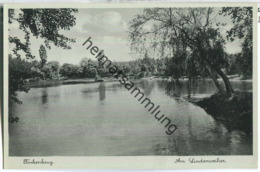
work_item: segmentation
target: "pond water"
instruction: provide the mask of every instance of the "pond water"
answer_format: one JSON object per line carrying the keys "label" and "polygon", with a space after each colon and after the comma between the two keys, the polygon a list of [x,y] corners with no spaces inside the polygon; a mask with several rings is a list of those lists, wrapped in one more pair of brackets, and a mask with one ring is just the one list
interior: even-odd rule
{"label": "pond water", "polygon": [[[176,92],[166,91],[170,86],[166,80],[137,80],[134,82],[136,87],[140,88],[151,101],[160,106],[160,110],[179,128],[171,135],[166,135],[164,126],[156,120],[140,102],[122,85],[118,82],[113,82],[86,84],[64,85],[40,88],[31,88],[28,93],[18,93],[19,99],[23,101],[23,105],[15,105],[11,110],[12,113],[20,118],[20,122],[9,126],[9,152],[10,156],[112,156],[173,155],[248,155],[252,154],[252,136],[238,130],[229,131],[219,122],[214,119],[201,108],[195,105],[182,100],[173,96],[173,94],[186,95],[188,90],[184,81],[181,86]],[[213,83],[209,81],[199,82],[195,92],[199,96],[211,95],[217,91]],[[244,90],[252,90],[252,82],[239,81],[235,81],[231,83],[235,89]]]}

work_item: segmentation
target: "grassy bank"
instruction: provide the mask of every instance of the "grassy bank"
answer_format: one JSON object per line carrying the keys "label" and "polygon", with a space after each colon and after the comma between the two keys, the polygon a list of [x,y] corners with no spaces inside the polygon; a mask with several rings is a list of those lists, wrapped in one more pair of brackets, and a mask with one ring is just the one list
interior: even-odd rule
{"label": "grassy bank", "polygon": [[215,94],[210,97],[206,98],[198,99],[192,98],[187,100],[199,106],[205,110],[208,114],[212,115],[212,117],[219,121],[226,126],[228,130],[238,129],[247,133],[252,133],[253,105],[253,97],[252,92],[238,92],[237,90],[233,96],[229,98],[219,94]]}

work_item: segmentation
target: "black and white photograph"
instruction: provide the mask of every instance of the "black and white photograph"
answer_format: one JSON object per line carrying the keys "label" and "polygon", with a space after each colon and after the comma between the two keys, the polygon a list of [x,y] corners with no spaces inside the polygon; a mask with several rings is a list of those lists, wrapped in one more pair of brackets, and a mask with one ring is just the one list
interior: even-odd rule
{"label": "black and white photograph", "polygon": [[[216,165],[229,163],[223,157],[252,157],[249,166],[256,167],[256,161],[256,126],[254,104],[256,100],[255,87],[254,58],[256,58],[254,36],[255,7],[251,4],[240,6],[224,5],[212,6],[153,6],[145,5],[141,6],[105,7],[96,5],[92,8],[78,6],[54,7],[8,6],[6,10],[5,49],[5,90],[6,103],[5,118],[5,138],[8,138],[6,155],[11,158],[21,158],[21,164],[26,165],[42,164],[50,168],[56,164],[49,157],[134,157],[176,157],[172,163],[200,164]],[[232,162],[232,168],[237,166]]]}

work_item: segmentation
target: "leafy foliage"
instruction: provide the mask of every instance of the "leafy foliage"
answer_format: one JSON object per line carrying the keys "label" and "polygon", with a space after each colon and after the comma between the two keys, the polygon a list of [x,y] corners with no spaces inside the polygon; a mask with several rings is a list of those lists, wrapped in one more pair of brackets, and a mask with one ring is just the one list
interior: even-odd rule
{"label": "leafy foliage", "polygon": [[242,51],[237,57],[237,64],[239,67],[239,73],[243,75],[245,77],[252,77],[252,67],[253,43],[252,39],[253,31],[252,25],[253,27],[253,11],[252,7],[242,7],[244,8],[237,7],[233,7],[233,8],[229,7],[222,8],[222,11],[219,13],[223,15],[227,15],[231,16],[232,21],[234,25],[228,32],[227,38],[231,40],[232,42],[236,38],[243,40],[242,47]]}
{"label": "leafy foliage", "polygon": [[41,44],[39,51],[39,53],[41,61],[41,67],[42,67],[46,64],[47,60],[47,54],[44,46],[42,45]]}
{"label": "leafy foliage", "polygon": [[[71,48],[68,44],[68,42],[75,42],[75,40],[67,37],[64,35],[59,33],[60,30],[70,30],[70,28],[76,24],[76,18],[71,14],[79,11],[76,9],[72,9],[69,8],[65,9],[22,9],[17,18],[15,18],[13,12],[9,12],[9,19],[9,23],[11,24],[13,19],[19,23],[19,28],[25,32],[25,43],[22,43],[21,40],[16,37],[9,36],[9,42],[16,45],[15,49],[13,50],[16,56],[19,56],[18,51],[23,50],[25,53],[27,58],[35,58],[31,53],[30,48],[30,37],[31,35],[37,38],[43,39],[47,48],[51,49],[50,43],[52,43],[56,46],[61,47],[65,49],[69,49]],[[12,8],[11,11],[15,11]]]}
{"label": "leafy foliage", "polygon": [[60,70],[60,74],[62,74],[64,76],[71,78],[76,78],[81,75],[82,70],[81,72],[80,69],[78,65],[75,65],[66,63],[62,65]]}
{"label": "leafy foliage", "polygon": [[[78,11],[77,9],[72,9],[68,8],[66,9],[20,9],[19,14],[15,15],[15,9],[10,9],[8,13],[9,21],[8,19],[10,25],[14,21],[18,22],[20,30],[24,31],[25,35],[24,38],[25,42],[22,42],[19,38],[15,37],[9,36],[9,43],[16,46],[12,49],[14,57],[13,59],[10,54],[9,61],[9,106],[12,106],[13,103],[22,103],[17,97],[17,91],[22,91],[27,92],[30,90],[26,84],[25,80],[36,75],[47,74],[48,78],[50,73],[49,71],[52,70],[48,64],[46,67],[47,57],[45,47],[42,45],[40,48],[41,65],[41,69],[34,63],[30,63],[26,61],[22,60],[20,52],[21,51],[25,53],[25,58],[29,60],[36,58],[32,55],[30,47],[30,40],[31,36],[43,39],[46,47],[50,49],[51,48],[50,44],[52,43],[56,46],[66,49],[72,48],[67,44],[70,42],[75,42],[75,40],[67,37],[59,32],[62,30],[70,30],[70,28],[76,24],[76,18],[72,15]],[[18,117],[14,117],[10,113],[9,120],[10,123],[18,122],[19,118]]]}
{"label": "leafy foliage", "polygon": [[[29,77],[30,77],[30,70],[31,64],[23,60],[19,57],[15,58],[12,58],[10,54],[9,57],[9,74],[10,72],[9,79],[9,86],[10,84],[9,91],[9,107],[10,107],[15,103],[21,104],[22,102],[17,98],[17,94],[16,91],[20,91],[27,92],[29,91],[29,89],[28,85],[25,84],[25,79]],[[12,114],[10,114],[9,118],[9,122],[12,123],[18,122],[20,118],[12,116]]]}

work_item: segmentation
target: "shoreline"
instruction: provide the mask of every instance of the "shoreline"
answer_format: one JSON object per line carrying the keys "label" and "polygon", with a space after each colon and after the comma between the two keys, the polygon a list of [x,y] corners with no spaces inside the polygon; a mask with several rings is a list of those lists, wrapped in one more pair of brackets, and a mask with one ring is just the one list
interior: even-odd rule
{"label": "shoreline", "polygon": [[104,78],[103,80],[105,81],[96,81],[92,78],[85,78],[83,79],[58,79],[46,80],[42,80],[30,82],[26,83],[32,88],[42,87],[55,86],[61,85],[74,84],[90,84],[104,82],[111,82],[118,81],[114,79],[114,81],[111,77],[111,79]]}
{"label": "shoreline", "polygon": [[[101,82],[114,82],[119,81],[113,77],[105,77],[101,79],[104,81],[95,81],[95,79],[93,78],[88,78],[70,79],[55,79],[43,80],[33,81],[27,82],[28,85],[33,88],[42,87],[54,86],[70,84],[89,84]],[[171,77],[161,76],[151,76],[147,77],[139,78],[141,80],[152,80],[159,79],[171,81],[172,79]],[[235,81],[240,82],[252,82],[252,79],[240,79],[236,77],[237,78],[229,78],[229,80],[235,82]],[[180,81],[186,81],[189,79],[187,78],[181,78]],[[210,80],[212,79],[206,78],[203,80]],[[219,79],[217,80],[222,80],[220,79]],[[130,78],[131,80],[131,77]]]}
{"label": "shoreline", "polygon": [[234,95],[230,98],[217,94],[214,94],[210,96],[204,97],[193,97],[189,98],[184,96],[183,100],[191,103],[204,109],[207,114],[211,115],[214,119],[219,121],[230,131],[235,130],[237,129],[249,134],[252,134],[253,129],[252,126],[253,114],[252,99],[253,93],[249,91],[235,91]]}

